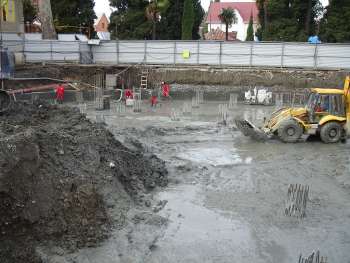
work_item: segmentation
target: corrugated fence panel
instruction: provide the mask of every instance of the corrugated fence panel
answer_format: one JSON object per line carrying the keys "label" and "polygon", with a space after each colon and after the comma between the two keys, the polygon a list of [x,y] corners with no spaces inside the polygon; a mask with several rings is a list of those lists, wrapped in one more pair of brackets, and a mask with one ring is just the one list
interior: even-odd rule
{"label": "corrugated fence panel", "polygon": [[114,41],[103,41],[97,46],[92,46],[92,50],[94,62],[97,63],[103,63],[101,64],[108,63],[113,63],[117,64],[117,43]]}
{"label": "corrugated fence panel", "polygon": [[119,41],[119,63],[140,63],[144,60],[145,42],[146,41]]}
{"label": "corrugated fence panel", "polygon": [[71,62],[79,62],[80,58],[79,43],[78,41],[52,41],[52,48],[53,52],[52,59],[53,61],[66,62],[64,61]]}
{"label": "corrugated fence panel", "polygon": [[232,65],[249,66],[250,62],[250,53],[251,45],[248,43],[235,43],[223,42],[222,45],[222,57],[221,61],[222,65]]}
{"label": "corrugated fence panel", "polygon": [[317,67],[324,68],[350,68],[350,46],[340,45],[330,45],[320,44],[322,45],[318,45],[317,50]]}
{"label": "corrugated fence panel", "polygon": [[284,50],[283,67],[314,67],[315,61],[314,62],[315,50],[315,45],[311,44],[299,44],[295,43],[291,44],[287,43],[286,42]]}
{"label": "corrugated fence panel", "polygon": [[174,62],[174,42],[154,41],[148,41],[147,44],[147,52],[146,62],[152,64],[173,64]]}
{"label": "corrugated fence panel", "polygon": [[220,64],[220,42],[207,42],[209,43],[202,42],[198,42],[199,46],[199,61],[198,59],[199,64],[218,65]]}
{"label": "corrugated fence panel", "polygon": [[[198,57],[198,46],[197,42],[176,42],[176,63],[179,64],[197,64]],[[187,51],[191,52],[190,53],[190,57],[188,58],[184,58],[182,53]]]}
{"label": "corrugated fence panel", "polygon": [[35,62],[50,61],[52,60],[51,45],[51,41],[30,41],[25,42],[24,53],[25,51],[26,62]]}
{"label": "corrugated fence panel", "polygon": [[280,43],[255,43],[252,48],[252,66],[273,66],[271,67],[281,66],[282,44]]}

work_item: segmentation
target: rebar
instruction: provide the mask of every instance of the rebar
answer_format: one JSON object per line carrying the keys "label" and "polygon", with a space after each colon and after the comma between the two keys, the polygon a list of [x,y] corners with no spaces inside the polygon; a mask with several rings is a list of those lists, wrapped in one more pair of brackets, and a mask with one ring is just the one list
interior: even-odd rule
{"label": "rebar", "polygon": [[100,114],[96,115],[96,123],[105,123],[105,116],[103,114]]}
{"label": "rebar", "polygon": [[276,107],[280,108],[281,107],[283,106],[283,94],[281,93],[275,93],[275,103]]}
{"label": "rebar", "polygon": [[138,98],[134,99],[133,104],[133,112],[141,113],[140,112],[142,111],[141,107],[142,103],[141,99],[136,99]]}
{"label": "rebar", "polygon": [[190,102],[185,102],[183,105],[182,111],[183,115],[191,115],[192,113],[192,103]]}
{"label": "rebar", "polygon": [[228,114],[228,105],[226,104],[219,104],[219,123],[227,124]]}
{"label": "rebar", "polygon": [[116,109],[117,115],[121,116],[125,115],[126,111],[126,105],[123,103],[116,103]]}
{"label": "rebar", "polygon": [[171,120],[174,121],[180,121],[180,114],[177,110],[173,109],[172,108],[171,115]]}
{"label": "rebar", "polygon": [[309,186],[305,185],[291,184],[290,185],[288,189],[286,205],[285,211],[285,215],[290,216],[295,216],[301,218],[305,217],[306,213],[306,207],[308,199],[309,190]]}
{"label": "rebar", "polygon": [[79,105],[80,104],[84,102],[83,93],[83,92],[79,90],[80,91],[76,91],[75,94],[76,101]]}
{"label": "rebar", "polygon": [[95,102],[95,108],[98,110],[103,110],[104,105],[103,104],[103,95],[104,93],[102,88],[95,88],[95,92],[94,95],[95,99],[94,104]]}
{"label": "rebar", "polygon": [[33,104],[38,101],[40,97],[39,98],[39,94],[33,93],[31,95],[31,104]]}
{"label": "rebar", "polygon": [[327,263],[327,257],[320,256],[320,252],[318,250],[316,253],[314,252],[309,256],[308,257],[304,257],[300,254],[298,263]]}
{"label": "rebar", "polygon": [[231,95],[230,93],[229,105],[229,109],[233,109],[237,104],[238,100],[238,95],[233,93]]}
{"label": "rebar", "polygon": [[192,108],[199,108],[199,97],[198,96],[194,96],[193,98],[192,96]]}
{"label": "rebar", "polygon": [[78,104],[78,107],[81,114],[86,114],[87,110],[87,104],[85,103],[81,103],[83,104]]}

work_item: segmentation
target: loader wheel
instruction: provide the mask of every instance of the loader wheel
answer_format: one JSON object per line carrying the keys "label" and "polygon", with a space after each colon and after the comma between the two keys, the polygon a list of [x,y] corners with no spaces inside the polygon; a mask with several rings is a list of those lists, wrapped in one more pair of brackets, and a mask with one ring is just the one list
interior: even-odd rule
{"label": "loader wheel", "polygon": [[281,123],[278,129],[278,135],[281,141],[285,142],[286,143],[292,143],[297,142],[300,138],[303,132],[303,130],[301,126],[294,120],[292,119],[288,119],[290,120],[286,120]]}
{"label": "loader wheel", "polygon": [[342,136],[343,130],[343,128],[339,123],[335,122],[329,122],[322,126],[320,133],[321,140],[325,143],[335,143],[339,142]]}

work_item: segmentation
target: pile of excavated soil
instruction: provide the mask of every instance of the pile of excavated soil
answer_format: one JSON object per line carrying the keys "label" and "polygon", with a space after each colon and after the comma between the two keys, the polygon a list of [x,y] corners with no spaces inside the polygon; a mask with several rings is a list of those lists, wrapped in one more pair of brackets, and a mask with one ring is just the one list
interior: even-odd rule
{"label": "pile of excavated soil", "polygon": [[35,251],[35,246],[51,242],[71,251],[81,247],[94,246],[107,237],[111,227],[123,227],[128,209],[138,203],[145,203],[146,193],[157,186],[165,186],[167,182],[167,173],[164,162],[153,155],[147,155],[140,150],[127,148],[113,137],[111,133],[102,126],[92,123],[74,109],[43,105],[31,105],[20,103],[14,105],[13,109],[0,117],[0,262],[41,262]]}

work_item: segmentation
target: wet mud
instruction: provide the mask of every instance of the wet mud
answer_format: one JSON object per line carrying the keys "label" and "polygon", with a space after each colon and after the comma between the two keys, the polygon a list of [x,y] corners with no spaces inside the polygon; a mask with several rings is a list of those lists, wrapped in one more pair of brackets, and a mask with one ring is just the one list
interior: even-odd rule
{"label": "wet mud", "polygon": [[[179,121],[172,121],[170,116],[174,109],[181,110],[184,101],[163,102],[161,107],[155,110],[145,106],[142,113],[138,114],[128,112],[122,117],[112,111],[105,114],[106,123],[117,138],[123,141],[139,139],[144,147],[160,156],[166,163],[169,173],[169,186],[157,194],[158,199],[167,201],[163,209],[157,213],[170,221],[153,244],[151,251],[144,254],[142,258],[134,258],[135,262],[272,262],[280,263],[297,262],[300,254],[308,255],[317,250],[331,262],[348,262],[350,257],[348,249],[350,242],[350,204],[350,186],[349,143],[343,144],[326,145],[319,141],[285,144],[279,141],[257,142],[245,137],[235,129],[233,119],[238,116],[248,119],[257,124],[261,124],[265,116],[274,111],[276,107],[252,106],[239,104],[229,111],[228,126],[218,125],[218,106],[220,102],[208,102],[193,110],[191,115],[180,116]],[[289,184],[298,184],[309,185],[310,189],[305,218],[287,217],[284,212]],[[89,118],[96,119],[96,112],[88,111]]]}

